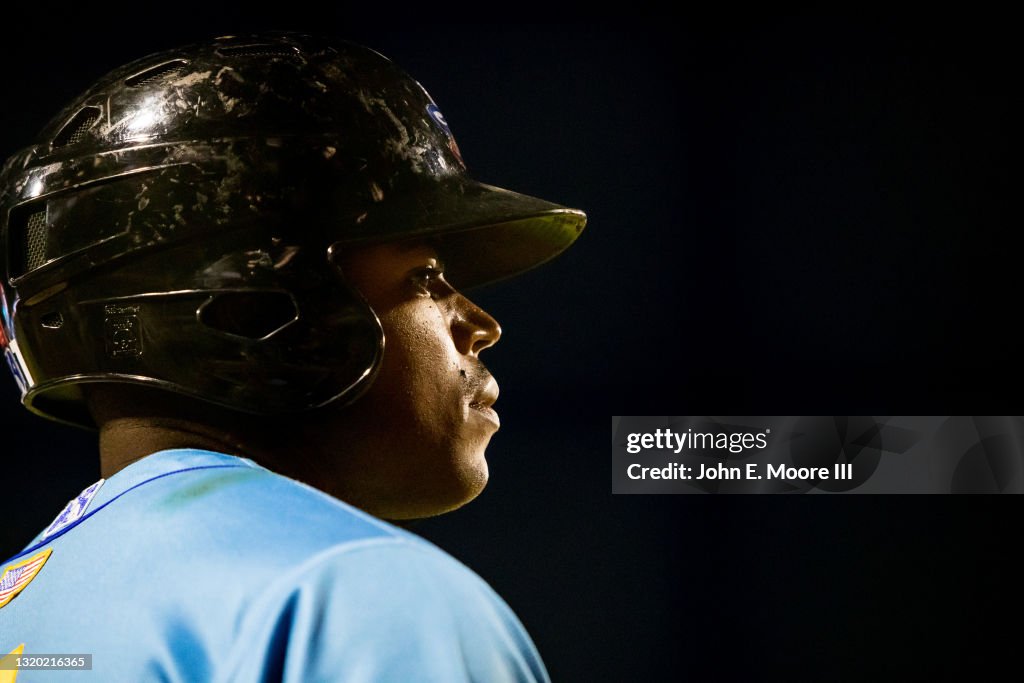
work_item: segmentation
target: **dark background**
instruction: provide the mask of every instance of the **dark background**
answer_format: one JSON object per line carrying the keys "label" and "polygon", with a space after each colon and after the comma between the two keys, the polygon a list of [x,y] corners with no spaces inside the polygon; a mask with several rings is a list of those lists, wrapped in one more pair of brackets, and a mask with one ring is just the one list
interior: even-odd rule
{"label": "dark background", "polygon": [[[323,32],[362,42],[391,57],[425,85],[446,115],[472,174],[480,180],[585,209],[591,221],[576,246],[550,265],[474,296],[504,327],[503,340],[483,357],[502,385],[502,429],[487,452],[493,479],[482,496],[463,510],[413,527],[482,574],[510,604],[528,628],[556,681],[604,681],[938,677],[1011,663],[1014,626],[991,627],[996,616],[1015,616],[1018,583],[1010,552],[1022,532],[1018,497],[611,496],[607,418],[614,414],[1022,414],[1018,338],[1020,273],[1009,209],[1020,173],[1010,162],[1010,103],[1020,101],[1010,22],[1005,18],[784,13],[608,25],[408,24],[350,13],[303,14],[283,9],[256,17],[237,11],[190,13],[153,8],[120,20],[88,14],[8,22],[2,52],[5,80],[0,155],[22,146],[67,102],[108,70],[141,55],[217,35],[269,28]],[[0,555],[11,555],[52,519],[68,499],[99,477],[94,436],[48,423],[18,408],[14,382],[4,381]]]}

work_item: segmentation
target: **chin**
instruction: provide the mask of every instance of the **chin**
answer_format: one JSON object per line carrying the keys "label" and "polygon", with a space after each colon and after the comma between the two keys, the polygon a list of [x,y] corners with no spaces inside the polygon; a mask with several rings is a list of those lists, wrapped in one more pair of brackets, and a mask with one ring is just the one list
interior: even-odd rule
{"label": "chin", "polygon": [[440,479],[422,480],[418,483],[418,491],[395,503],[390,509],[377,515],[383,519],[398,520],[411,520],[438,516],[458,509],[477,498],[484,489],[490,477],[486,460],[482,455],[478,458],[473,458],[466,465],[448,473],[448,475]]}

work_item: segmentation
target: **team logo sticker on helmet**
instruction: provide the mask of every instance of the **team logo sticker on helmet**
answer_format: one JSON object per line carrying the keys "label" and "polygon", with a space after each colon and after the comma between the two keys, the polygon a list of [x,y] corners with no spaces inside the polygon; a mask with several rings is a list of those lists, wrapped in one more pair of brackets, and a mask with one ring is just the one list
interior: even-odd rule
{"label": "team logo sticker on helmet", "polygon": [[452,136],[451,131],[443,114],[434,103],[427,104],[427,111],[431,117],[447,135]]}
{"label": "team logo sticker on helmet", "polygon": [[447,136],[449,143],[449,147],[452,152],[465,167],[465,163],[452,133],[444,116],[436,104],[431,103],[426,106],[428,114],[432,120]]}
{"label": "team logo sticker on helmet", "polygon": [[0,578],[0,608],[4,607],[30,583],[37,575],[52,553],[52,549],[46,549],[29,558],[6,568]]}

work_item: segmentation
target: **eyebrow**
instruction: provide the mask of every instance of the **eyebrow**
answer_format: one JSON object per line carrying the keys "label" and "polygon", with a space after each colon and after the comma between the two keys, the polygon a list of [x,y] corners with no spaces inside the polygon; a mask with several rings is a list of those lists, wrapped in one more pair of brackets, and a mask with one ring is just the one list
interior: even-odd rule
{"label": "eyebrow", "polygon": [[434,260],[436,260],[438,270],[444,272],[446,269],[446,261],[440,257],[440,240],[433,236],[414,239],[396,243],[396,247],[401,253],[406,254],[422,247],[428,247],[434,250]]}
{"label": "eyebrow", "polygon": [[439,251],[440,240],[433,236],[426,236],[428,237],[417,238],[396,243],[397,248],[404,253],[411,251],[423,246],[432,247],[435,251]]}

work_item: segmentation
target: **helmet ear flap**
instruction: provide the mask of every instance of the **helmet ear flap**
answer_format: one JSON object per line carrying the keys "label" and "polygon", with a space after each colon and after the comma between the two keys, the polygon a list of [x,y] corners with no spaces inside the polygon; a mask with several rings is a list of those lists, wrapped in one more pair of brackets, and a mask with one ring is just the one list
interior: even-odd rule
{"label": "helmet ear flap", "polygon": [[[70,376],[65,366],[86,370],[87,382],[142,384],[203,400],[242,412],[266,415],[283,415],[355,400],[372,382],[383,353],[383,331],[375,314],[349,286],[339,282],[291,294],[283,291],[203,291],[145,295],[112,301],[102,300],[79,304],[74,324],[50,331],[38,323],[45,317],[38,311],[28,311],[29,321],[22,331],[41,351],[32,357],[37,374],[49,379],[37,383],[27,382],[25,404],[35,412],[66,423],[94,427],[80,404],[81,395],[74,390],[82,378]],[[74,351],[70,354],[51,353],[50,345]]]}
{"label": "helmet ear flap", "polygon": [[299,312],[295,298],[287,291],[238,291],[220,293],[213,296],[198,309],[197,314],[199,322],[209,328],[228,335],[254,340],[266,340],[298,320]]}

